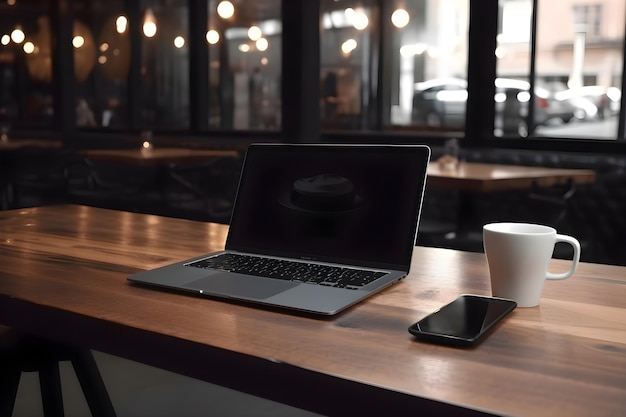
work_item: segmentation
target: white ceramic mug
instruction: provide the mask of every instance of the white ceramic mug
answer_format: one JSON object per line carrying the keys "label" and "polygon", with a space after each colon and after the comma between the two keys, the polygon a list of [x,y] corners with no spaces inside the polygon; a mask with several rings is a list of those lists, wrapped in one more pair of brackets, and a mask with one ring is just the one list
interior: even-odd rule
{"label": "white ceramic mug", "polygon": [[[533,307],[538,306],[545,279],[564,279],[569,277],[576,271],[580,258],[580,245],[578,240],[570,236],[558,234],[554,228],[542,225],[525,223],[492,223],[483,226],[483,242],[490,273],[492,293],[494,297],[506,298],[515,300],[519,307]],[[572,263],[570,268],[566,273],[556,274],[548,271],[548,266],[553,254],[556,242],[564,242],[572,245],[574,250]]]}

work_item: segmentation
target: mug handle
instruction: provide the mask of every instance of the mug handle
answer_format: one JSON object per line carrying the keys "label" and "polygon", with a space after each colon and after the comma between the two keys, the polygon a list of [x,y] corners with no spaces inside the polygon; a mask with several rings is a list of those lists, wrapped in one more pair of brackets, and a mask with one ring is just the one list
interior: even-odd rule
{"label": "mug handle", "polygon": [[558,274],[547,272],[547,279],[564,279],[570,277],[575,271],[578,265],[580,258],[580,244],[578,240],[573,237],[565,235],[557,234],[555,238],[555,244],[559,242],[564,242],[569,244],[573,246],[574,252],[573,257],[572,264],[569,270],[564,273]]}

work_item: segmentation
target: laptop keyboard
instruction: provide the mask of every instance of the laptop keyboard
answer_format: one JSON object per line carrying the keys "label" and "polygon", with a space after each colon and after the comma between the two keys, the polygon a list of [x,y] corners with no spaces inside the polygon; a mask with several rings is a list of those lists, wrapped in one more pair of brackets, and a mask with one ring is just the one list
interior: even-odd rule
{"label": "laptop keyboard", "polygon": [[356,269],[277,259],[235,254],[225,253],[213,257],[204,259],[187,264],[187,266],[210,269],[215,269],[245,274],[327,286],[350,289],[359,289],[386,274],[382,272]]}

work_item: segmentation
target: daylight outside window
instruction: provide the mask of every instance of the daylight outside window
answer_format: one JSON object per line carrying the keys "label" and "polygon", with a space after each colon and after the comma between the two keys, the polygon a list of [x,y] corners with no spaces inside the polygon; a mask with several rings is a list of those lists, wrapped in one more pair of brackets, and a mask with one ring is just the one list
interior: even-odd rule
{"label": "daylight outside window", "polygon": [[393,56],[397,64],[397,79],[393,76],[391,105],[391,124],[397,127],[404,126],[419,130],[463,130],[465,125],[465,113],[467,97],[468,9],[470,3],[466,0],[455,0],[451,1],[423,1],[397,2],[398,10],[405,6],[410,18],[406,26],[401,26],[392,21],[393,37]]}
{"label": "daylight outside window", "polygon": [[623,0],[600,0],[588,3],[572,0],[553,1],[538,0],[534,92],[534,110],[532,117],[528,117],[530,58],[532,0],[500,0],[500,16],[497,54],[498,62],[498,78],[496,82],[496,108],[495,135],[504,137],[535,136],[576,138],[617,139],[623,65],[626,5]]}

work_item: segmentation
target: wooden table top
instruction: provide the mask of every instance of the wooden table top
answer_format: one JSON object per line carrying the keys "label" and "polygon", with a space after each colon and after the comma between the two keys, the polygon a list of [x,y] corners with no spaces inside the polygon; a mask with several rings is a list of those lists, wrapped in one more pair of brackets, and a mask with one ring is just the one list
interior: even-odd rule
{"label": "wooden table top", "polygon": [[583,169],[566,169],[546,167],[539,167],[463,162],[456,168],[449,168],[443,167],[435,161],[429,163],[427,185],[440,188],[449,188],[469,191],[488,192],[519,189],[528,189],[533,185],[544,187],[565,184],[569,181],[579,184],[594,183],[596,175],[593,170]]}
{"label": "wooden table top", "polygon": [[[546,282],[540,307],[515,309],[480,346],[468,349],[431,345],[414,340],[406,328],[462,293],[489,294],[488,268],[483,254],[424,247],[415,248],[412,269],[408,278],[331,319],[319,319],[132,285],[126,281],[127,275],[223,248],[228,226],[79,206],[51,206],[0,212],[0,322],[26,331],[115,354],[328,415],[402,415],[429,414],[448,415],[472,415],[475,411],[524,416],[619,416],[626,410],[626,267],[582,263],[572,279]],[[550,266],[554,273],[566,269],[570,263],[555,259]]]}
{"label": "wooden table top", "polygon": [[139,148],[135,149],[93,149],[80,151],[82,154],[95,161],[114,162],[128,163],[136,165],[155,165],[171,163],[187,163],[200,162],[209,159],[219,157],[236,157],[240,154],[234,150],[193,149],[189,148],[176,148],[166,147],[162,148],[156,147],[147,151]]}

